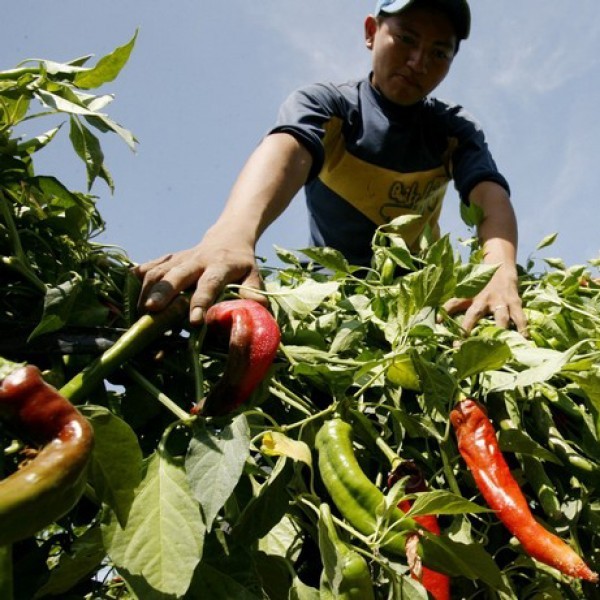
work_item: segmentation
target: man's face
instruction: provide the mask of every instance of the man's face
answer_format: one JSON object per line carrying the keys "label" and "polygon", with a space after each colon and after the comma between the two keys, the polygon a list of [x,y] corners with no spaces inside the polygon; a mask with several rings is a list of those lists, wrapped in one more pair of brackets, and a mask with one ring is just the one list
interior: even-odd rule
{"label": "man's face", "polygon": [[365,33],[366,45],[372,52],[373,77],[371,83],[390,101],[405,106],[413,104],[425,97],[442,82],[449,70],[453,59],[457,40],[453,26],[449,18],[442,12],[433,9],[421,8],[412,6],[397,14],[380,19],[370,16],[365,20]]}

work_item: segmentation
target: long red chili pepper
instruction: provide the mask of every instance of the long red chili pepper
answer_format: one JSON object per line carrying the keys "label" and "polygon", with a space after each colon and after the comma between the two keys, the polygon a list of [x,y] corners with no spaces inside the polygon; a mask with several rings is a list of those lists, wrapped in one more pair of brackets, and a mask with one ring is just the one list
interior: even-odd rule
{"label": "long red chili pepper", "polygon": [[535,520],[524,495],[512,474],[500,450],[494,428],[482,406],[473,399],[464,399],[451,411],[450,419],[457,436],[459,452],[467,464],[483,497],[509,531],[517,538],[526,552],[534,558],[561,571],[570,576],[593,582],[598,582],[598,575],[590,569],[576,552],[560,538],[547,530]]}
{"label": "long red chili pepper", "polygon": [[209,332],[225,334],[229,336],[228,356],[223,375],[204,400],[193,408],[191,412],[211,416],[225,415],[245,402],[265,376],[275,357],[280,343],[280,330],[277,322],[267,308],[254,300],[244,299],[235,299],[221,302],[210,307],[204,318]]}
{"label": "long red chili pepper", "polygon": [[[435,600],[450,600],[450,578],[444,574],[423,566],[419,573],[411,569],[411,576],[420,581],[425,588]],[[405,490],[407,494],[427,491],[427,486],[420,470],[413,461],[402,461],[390,474],[388,478],[388,487],[392,486],[395,482],[404,477],[409,477]],[[433,515],[421,515],[413,517],[415,521],[425,529],[436,535],[440,535],[441,531],[437,517]],[[405,499],[398,502],[398,507],[405,513],[409,511],[413,503],[411,500]]]}

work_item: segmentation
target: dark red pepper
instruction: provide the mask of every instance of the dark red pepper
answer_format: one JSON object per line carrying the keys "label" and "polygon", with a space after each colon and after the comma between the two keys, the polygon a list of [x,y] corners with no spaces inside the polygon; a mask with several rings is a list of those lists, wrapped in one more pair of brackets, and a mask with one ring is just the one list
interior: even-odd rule
{"label": "dark red pepper", "polygon": [[209,416],[219,416],[231,412],[246,401],[266,375],[275,358],[281,338],[279,326],[268,309],[256,301],[247,299],[235,299],[221,302],[210,307],[206,313],[205,320],[208,332],[220,333],[228,335],[228,356],[223,375],[204,400],[194,407],[191,412]]}
{"label": "dark red pepper", "polygon": [[41,446],[41,450],[30,452],[32,458],[11,475],[0,481],[0,545],[4,545],[33,535],[67,513],[83,494],[87,482],[86,469],[90,459],[93,442],[93,432],[89,423],[73,405],[54,388],[45,382],[38,368],[32,365],[24,366],[17,365],[11,370],[7,370],[7,361],[2,361],[3,373],[9,372],[1,379],[0,392],[0,413],[23,432],[23,436]]}
{"label": "dark red pepper", "polygon": [[526,552],[534,558],[561,571],[570,576],[593,582],[598,582],[598,575],[590,569],[576,552],[560,538],[550,532],[535,520],[524,495],[503,456],[498,444],[495,430],[484,408],[473,399],[464,399],[451,411],[450,418],[457,436],[459,451],[473,475],[476,484],[487,504],[496,511],[499,519],[519,541]]}
{"label": "dark red pepper", "polygon": [[[435,600],[450,600],[450,578],[446,575],[423,566],[418,569],[411,569],[411,576],[422,584]],[[403,461],[388,475],[388,488],[404,477],[409,477],[405,487],[405,492],[409,494],[427,491],[427,485],[420,470],[413,461]],[[413,517],[414,521],[433,534],[440,535],[441,531],[436,515],[422,515]],[[407,514],[414,502],[405,498],[398,503],[398,508]]]}

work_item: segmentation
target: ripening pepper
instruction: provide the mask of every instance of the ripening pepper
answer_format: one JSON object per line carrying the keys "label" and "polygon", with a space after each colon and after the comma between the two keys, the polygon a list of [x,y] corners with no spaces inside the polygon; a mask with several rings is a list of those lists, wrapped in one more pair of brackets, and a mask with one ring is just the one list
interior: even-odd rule
{"label": "ripening pepper", "polygon": [[31,536],[69,512],[81,497],[87,483],[86,472],[93,445],[93,430],[83,415],[63,396],[53,387],[45,382],[38,368],[33,365],[19,365],[0,359],[0,414],[12,422],[23,433],[23,437],[40,445],[41,449],[15,472],[0,481],[0,547]]}
{"label": "ripening pepper", "polygon": [[500,520],[519,541],[525,551],[534,558],[570,576],[593,582],[598,582],[598,575],[589,568],[582,559],[566,542],[543,527],[534,517],[526,499],[503,456],[499,447],[494,427],[490,421],[483,406],[474,400],[468,398],[459,402],[451,412],[450,419],[457,436],[459,451],[470,470],[477,486],[486,502],[496,513]]}
{"label": "ripening pepper", "polygon": [[228,355],[223,375],[204,400],[194,407],[191,412],[209,416],[219,416],[229,413],[244,403],[264,378],[273,362],[278,349],[281,337],[278,323],[268,309],[256,301],[248,299],[237,299],[220,302],[210,307],[204,316],[208,333],[224,334],[228,336]]}
{"label": "ripening pepper", "polygon": [[[417,572],[411,569],[411,576],[420,581],[425,588],[435,600],[450,600],[450,577],[424,566]],[[405,492],[409,494],[427,491],[427,485],[420,470],[413,461],[403,461],[389,474],[387,483],[389,488],[403,477],[409,477],[405,487]],[[440,535],[441,531],[436,515],[419,515],[412,518],[425,529],[436,535]],[[406,514],[412,508],[412,500],[404,499],[398,503],[398,507]]]}

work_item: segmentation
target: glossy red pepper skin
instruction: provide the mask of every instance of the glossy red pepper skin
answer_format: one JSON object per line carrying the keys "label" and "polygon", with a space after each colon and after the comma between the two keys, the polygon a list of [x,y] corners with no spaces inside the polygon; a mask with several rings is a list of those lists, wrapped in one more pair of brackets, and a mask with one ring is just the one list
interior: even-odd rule
{"label": "glossy red pepper skin", "polygon": [[476,484],[487,504],[496,512],[498,517],[506,527],[519,541],[526,552],[534,558],[570,576],[593,582],[598,582],[598,575],[590,569],[576,552],[560,538],[547,530],[535,520],[524,495],[503,456],[498,444],[495,430],[484,408],[473,399],[464,399],[451,411],[450,419],[457,436],[459,451],[473,475]]}
{"label": "glossy red pepper skin", "polygon": [[208,416],[218,416],[226,414],[234,410],[246,401],[266,375],[276,356],[281,337],[279,326],[268,309],[256,301],[247,299],[235,299],[221,302],[210,307],[205,315],[205,322],[209,332],[228,334],[228,356],[223,375],[203,402],[192,409],[192,413],[198,413]]}
{"label": "glossy red pepper skin", "polygon": [[[415,579],[419,580],[432,597],[436,600],[450,600],[450,577],[444,574],[423,566],[419,573],[411,570],[411,576]],[[418,467],[411,461],[404,461],[388,476],[388,487],[390,487],[397,481],[403,477],[410,477],[404,489],[406,493],[415,493],[427,491],[427,485]],[[427,530],[436,535],[440,535],[441,531],[436,515],[421,515],[413,517],[414,521]],[[409,512],[412,505],[412,500],[405,499],[398,503],[398,508],[405,513]]]}
{"label": "glossy red pepper skin", "polygon": [[4,378],[0,387],[0,412],[12,421],[29,438],[43,447],[31,460],[0,482],[0,545],[9,544],[33,535],[67,513],[76,503],[83,494],[87,480],[86,473],[93,445],[93,432],[89,423],[77,409],[54,388],[45,382],[36,366],[28,365],[17,368]]}

